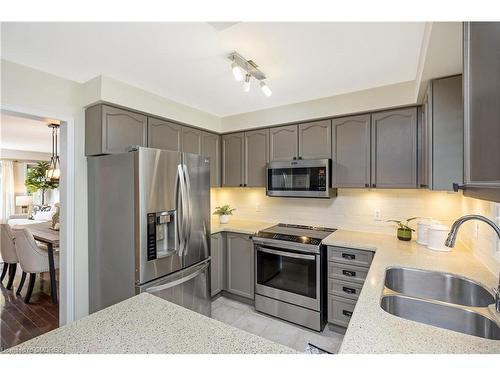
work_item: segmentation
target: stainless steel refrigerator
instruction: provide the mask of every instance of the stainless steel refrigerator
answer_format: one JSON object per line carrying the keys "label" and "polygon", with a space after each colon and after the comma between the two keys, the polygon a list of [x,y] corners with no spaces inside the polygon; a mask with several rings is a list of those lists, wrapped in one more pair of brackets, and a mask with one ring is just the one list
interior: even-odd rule
{"label": "stainless steel refrigerator", "polygon": [[148,292],[208,316],[211,314],[209,270],[210,260],[210,184],[209,159],[199,155],[139,147],[127,153],[88,158],[89,252],[89,312],[95,312],[139,293]]}

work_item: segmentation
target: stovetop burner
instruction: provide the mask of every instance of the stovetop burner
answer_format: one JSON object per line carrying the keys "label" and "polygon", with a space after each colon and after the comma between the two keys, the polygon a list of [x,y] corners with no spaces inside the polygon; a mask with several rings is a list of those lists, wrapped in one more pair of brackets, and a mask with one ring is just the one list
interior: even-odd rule
{"label": "stovetop burner", "polygon": [[320,245],[323,239],[335,231],[335,228],[318,227],[312,226],[298,225],[281,223],[272,227],[270,227],[258,232],[256,237],[267,239],[271,239],[297,243],[318,246]]}

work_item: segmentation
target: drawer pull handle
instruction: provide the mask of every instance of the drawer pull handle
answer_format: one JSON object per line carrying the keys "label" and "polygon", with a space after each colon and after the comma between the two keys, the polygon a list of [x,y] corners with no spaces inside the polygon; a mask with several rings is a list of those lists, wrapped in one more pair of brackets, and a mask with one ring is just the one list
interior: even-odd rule
{"label": "drawer pull handle", "polygon": [[357,257],[353,254],[345,253],[342,253],[342,258],[350,260],[353,260]]}
{"label": "drawer pull handle", "polygon": [[342,314],[345,316],[350,317],[352,316],[352,312],[346,310],[342,310]]}
{"label": "drawer pull handle", "polygon": [[353,288],[343,287],[342,289],[345,293],[350,294],[356,294],[356,290]]}
{"label": "drawer pull handle", "polygon": [[350,277],[354,277],[356,276],[356,272],[354,271],[342,270],[343,275]]}

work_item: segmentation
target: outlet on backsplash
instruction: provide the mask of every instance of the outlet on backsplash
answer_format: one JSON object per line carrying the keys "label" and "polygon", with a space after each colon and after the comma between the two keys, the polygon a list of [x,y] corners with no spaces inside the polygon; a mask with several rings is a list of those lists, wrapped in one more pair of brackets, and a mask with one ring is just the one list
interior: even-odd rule
{"label": "outlet on backsplash", "polygon": [[256,212],[260,212],[262,211],[260,203],[257,203],[255,206],[255,210]]}
{"label": "outlet on backsplash", "polygon": [[381,212],[380,209],[375,209],[374,212],[374,221],[380,221],[382,220],[381,216]]}

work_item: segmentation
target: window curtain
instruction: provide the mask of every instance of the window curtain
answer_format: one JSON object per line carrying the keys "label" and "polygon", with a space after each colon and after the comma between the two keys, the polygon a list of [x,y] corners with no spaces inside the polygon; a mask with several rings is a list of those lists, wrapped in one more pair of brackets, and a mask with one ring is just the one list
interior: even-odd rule
{"label": "window curtain", "polygon": [[0,162],[0,167],[1,171],[0,178],[0,220],[8,220],[11,215],[15,213],[15,200],[14,177],[13,162],[4,160]]}

